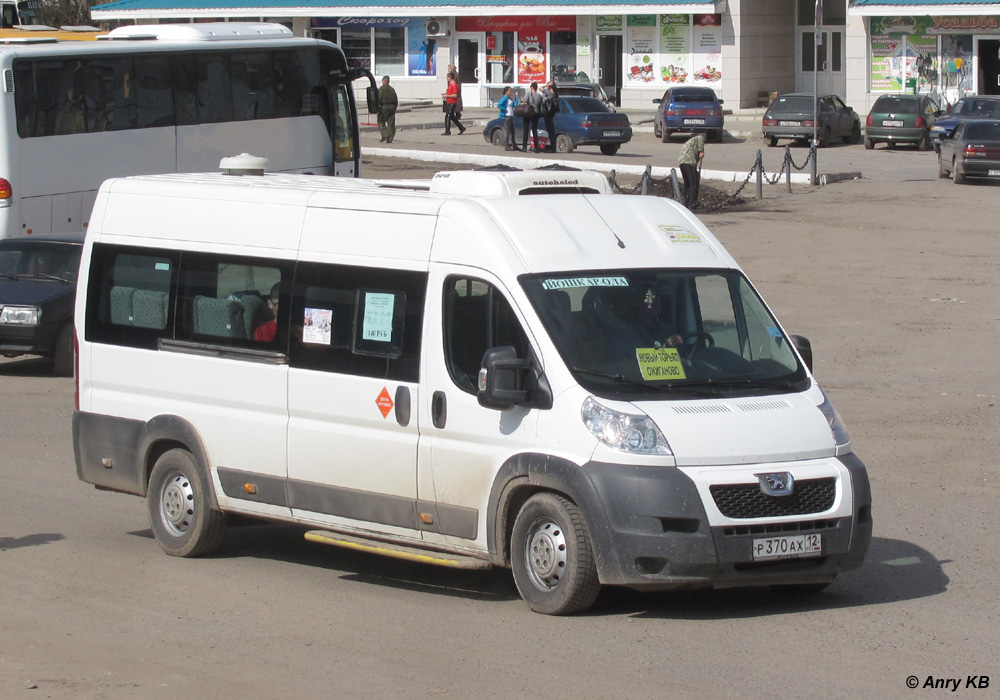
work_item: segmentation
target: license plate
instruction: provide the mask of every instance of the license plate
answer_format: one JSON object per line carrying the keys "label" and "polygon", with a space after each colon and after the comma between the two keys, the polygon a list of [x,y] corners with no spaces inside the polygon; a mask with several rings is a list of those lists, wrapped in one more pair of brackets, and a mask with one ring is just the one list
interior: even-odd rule
{"label": "license plate", "polygon": [[899,120],[882,120],[882,126],[889,127],[903,127],[903,121]]}
{"label": "license plate", "polygon": [[754,561],[820,556],[822,552],[822,536],[818,534],[808,534],[755,539],[752,543],[752,553]]}
{"label": "license plate", "polygon": [[706,123],[705,119],[684,119],[683,122],[686,125],[703,125]]}
{"label": "license plate", "polygon": [[795,127],[800,125],[800,123],[796,121],[780,121],[779,126],[791,127]]}
{"label": "license plate", "polygon": [[988,176],[993,177],[1000,177],[1000,169],[989,169],[988,172]]}
{"label": "license plate", "polygon": [[611,137],[620,137],[622,134],[622,132],[617,130],[604,130],[604,136]]}

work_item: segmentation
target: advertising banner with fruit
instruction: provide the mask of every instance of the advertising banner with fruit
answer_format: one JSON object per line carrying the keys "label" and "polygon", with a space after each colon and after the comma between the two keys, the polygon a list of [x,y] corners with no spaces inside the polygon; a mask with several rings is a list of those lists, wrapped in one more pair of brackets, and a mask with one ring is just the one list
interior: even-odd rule
{"label": "advertising banner with fruit", "polygon": [[693,77],[693,82],[715,88],[718,94],[719,90],[716,85],[722,79],[722,35],[721,16],[714,14],[709,15],[693,15],[692,45]]}
{"label": "advertising banner with fruit", "polygon": [[657,80],[657,69],[659,54],[659,41],[656,15],[629,15],[627,19],[628,23],[628,33],[627,58],[625,66],[627,84],[632,85],[650,84]]}
{"label": "advertising banner with fruit", "polygon": [[684,84],[690,82],[690,36],[691,32],[689,15],[660,15],[660,82],[670,84]]}

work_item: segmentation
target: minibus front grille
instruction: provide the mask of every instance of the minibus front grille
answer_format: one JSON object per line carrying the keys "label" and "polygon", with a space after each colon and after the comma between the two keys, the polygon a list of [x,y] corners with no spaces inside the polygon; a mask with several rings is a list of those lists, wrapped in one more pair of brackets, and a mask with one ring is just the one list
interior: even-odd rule
{"label": "minibus front grille", "polygon": [[724,516],[735,519],[741,519],[800,515],[825,512],[834,506],[836,494],[836,479],[832,477],[815,479],[806,479],[795,481],[793,493],[789,495],[773,496],[764,493],[758,484],[727,484],[710,486],[710,491],[719,510]]}

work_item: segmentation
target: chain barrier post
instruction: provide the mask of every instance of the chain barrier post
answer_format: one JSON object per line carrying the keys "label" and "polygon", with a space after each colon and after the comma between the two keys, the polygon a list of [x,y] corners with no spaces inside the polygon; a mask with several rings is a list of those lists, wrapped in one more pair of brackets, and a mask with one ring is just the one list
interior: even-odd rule
{"label": "chain barrier post", "polygon": [[763,196],[763,177],[762,154],[761,150],[759,148],[756,153],[756,160],[755,164],[756,176],[756,184],[757,198],[762,200]]}
{"label": "chain barrier post", "polygon": [[670,179],[673,187],[674,197],[677,202],[681,202],[681,192],[677,172],[675,168],[671,168],[670,173]]}
{"label": "chain barrier post", "polygon": [[785,149],[785,159],[783,164],[785,173],[786,185],[786,189],[788,193],[791,193],[791,175],[792,159],[790,151],[790,145],[786,144]]}
{"label": "chain barrier post", "polygon": [[651,177],[651,164],[647,164],[642,179],[641,194],[644,196],[648,194],[648,190]]}
{"label": "chain barrier post", "polygon": [[817,145],[815,138],[811,143],[810,152],[811,166],[811,185],[815,187],[818,183]]}

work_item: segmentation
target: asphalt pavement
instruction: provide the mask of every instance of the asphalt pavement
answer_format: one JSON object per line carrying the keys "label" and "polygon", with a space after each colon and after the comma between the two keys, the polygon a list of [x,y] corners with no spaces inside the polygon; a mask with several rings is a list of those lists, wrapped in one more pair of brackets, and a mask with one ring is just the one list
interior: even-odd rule
{"label": "asphalt pavement", "polygon": [[[488,122],[499,115],[495,107],[465,108],[462,120],[467,129],[464,135],[442,135],[443,117],[438,103],[403,104],[396,116],[397,134],[392,144],[380,143],[374,115],[362,115],[362,154],[455,164],[485,166],[503,164],[515,167],[532,168],[555,163],[607,172],[613,170],[621,174],[641,175],[649,165],[653,177],[668,177],[671,169],[677,169],[677,158],[685,136],[678,137],[663,145],[653,134],[654,110],[618,109],[628,115],[633,128],[633,139],[614,156],[604,156],[597,147],[582,147],[569,154],[509,154],[493,146],[482,133]],[[724,143],[708,143],[702,173],[705,180],[742,183],[751,175],[759,150],[763,169],[762,179],[774,185],[784,185],[787,181],[781,174],[786,158],[791,158],[790,179],[791,184],[811,184],[811,170],[808,147],[768,148],[760,133],[761,108],[726,115]],[[864,177],[864,173],[855,160],[865,153],[862,145],[837,144],[819,151],[817,158],[817,184]],[[844,157],[847,150],[855,157]]]}

